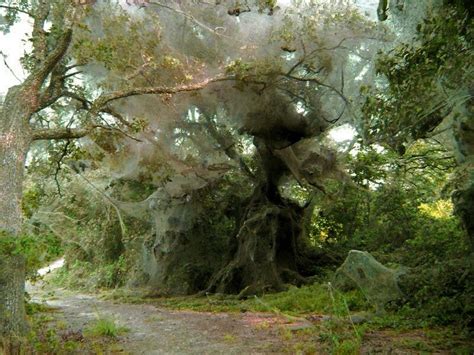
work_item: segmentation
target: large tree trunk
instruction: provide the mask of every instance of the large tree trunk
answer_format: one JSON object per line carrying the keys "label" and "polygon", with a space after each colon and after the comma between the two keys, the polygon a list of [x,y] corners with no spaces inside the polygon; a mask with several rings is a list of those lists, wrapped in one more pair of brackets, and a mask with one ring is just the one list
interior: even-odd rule
{"label": "large tree trunk", "polygon": [[257,148],[259,152],[265,174],[265,181],[256,187],[253,194],[241,219],[239,231],[236,236],[237,242],[237,249],[232,259],[226,266],[213,276],[207,291],[225,293],[239,293],[241,297],[262,293],[266,291],[280,291],[284,289],[286,283],[300,284],[306,281],[298,272],[298,242],[302,235],[305,215],[309,210],[281,197],[277,186],[282,175],[287,172],[287,167],[272,151],[265,143],[257,142]]}
{"label": "large tree trunk", "polygon": [[24,258],[20,256],[11,256],[9,257],[1,257],[0,262],[0,337],[16,334],[22,334],[25,330],[24,290],[24,283],[25,277],[24,273],[25,267]]}
{"label": "large tree trunk", "polygon": [[284,289],[285,283],[300,284],[305,280],[299,275],[297,264],[298,255],[297,244],[302,232],[302,226],[305,209],[291,202],[278,199],[269,198],[268,186],[264,185],[257,187],[240,224],[240,229],[236,237],[238,245],[235,254],[230,262],[213,277],[208,291],[224,293],[239,293],[243,297],[268,291],[280,291]]}
{"label": "large tree trunk", "polygon": [[20,233],[22,222],[21,206],[22,188],[26,156],[31,142],[31,131],[27,119],[31,114],[25,105],[22,88],[18,86],[10,89],[5,99],[2,111],[0,111],[0,160],[2,168],[0,172],[0,230],[4,230],[10,233],[16,234]]}
{"label": "large tree trunk", "polygon": [[[15,237],[20,233],[22,224],[21,201],[25,161],[31,140],[28,119],[31,114],[26,103],[27,97],[21,85],[10,89],[5,99],[2,111],[0,111],[0,229],[0,237],[10,236]],[[21,256],[11,257],[0,255],[1,259],[0,266],[0,337],[14,333],[22,333],[25,328],[24,299],[23,295],[25,276],[25,267]]]}

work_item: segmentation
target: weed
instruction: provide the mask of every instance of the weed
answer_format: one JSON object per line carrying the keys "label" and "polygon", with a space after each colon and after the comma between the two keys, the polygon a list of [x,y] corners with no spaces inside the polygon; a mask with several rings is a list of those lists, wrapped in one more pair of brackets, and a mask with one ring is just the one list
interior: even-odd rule
{"label": "weed", "polygon": [[224,340],[225,341],[231,343],[236,341],[236,337],[230,334],[225,334],[223,338]]}
{"label": "weed", "polygon": [[280,336],[281,336],[283,340],[288,341],[292,339],[293,338],[293,334],[290,329],[289,329],[286,327],[280,327]]}
{"label": "weed", "polygon": [[86,328],[85,333],[87,335],[96,337],[101,336],[115,338],[121,334],[122,334],[130,330],[125,327],[119,326],[113,319],[109,318],[103,318],[99,317],[93,324]]}
{"label": "weed", "polygon": [[63,320],[60,320],[56,321],[56,329],[60,330],[64,330],[67,329],[68,323]]}

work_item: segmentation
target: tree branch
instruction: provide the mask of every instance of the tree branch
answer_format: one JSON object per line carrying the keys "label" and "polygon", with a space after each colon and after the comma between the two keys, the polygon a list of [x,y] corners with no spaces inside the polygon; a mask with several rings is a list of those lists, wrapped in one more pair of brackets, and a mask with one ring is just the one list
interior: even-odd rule
{"label": "tree branch", "polygon": [[214,78],[206,79],[200,82],[187,84],[183,84],[172,87],[165,86],[151,87],[134,88],[126,90],[121,90],[110,93],[103,94],[94,102],[93,107],[94,107],[93,112],[103,111],[107,104],[113,101],[123,98],[141,95],[150,94],[160,95],[163,94],[174,94],[182,92],[190,92],[202,89],[212,83],[235,79],[232,77],[227,77],[219,76]]}
{"label": "tree branch", "polygon": [[83,97],[78,94],[73,92],[66,91],[62,93],[62,96],[65,97],[71,98],[81,103],[82,104],[82,108],[86,110],[90,108],[92,106],[92,102]]}
{"label": "tree branch", "polygon": [[230,37],[221,33],[219,33],[218,29],[224,29],[221,27],[217,27],[213,29],[210,27],[197,20],[196,18],[189,14],[181,10],[172,7],[162,3],[155,1],[157,2],[150,2],[150,5],[155,5],[169,10],[183,16],[186,19],[188,19],[195,24],[200,27],[218,36],[222,36],[224,37],[231,38]]}
{"label": "tree branch", "polygon": [[31,17],[34,17],[33,14],[25,10],[20,9],[19,7],[7,5],[0,5],[0,8],[3,8],[8,10],[17,11],[17,12],[25,14]]}
{"label": "tree branch", "polygon": [[54,140],[71,139],[75,139],[84,137],[89,134],[94,127],[86,128],[66,128],[60,127],[62,128],[44,129],[36,129],[32,131],[32,140]]}
{"label": "tree branch", "polygon": [[54,179],[56,183],[58,193],[61,198],[62,194],[60,185],[58,177],[61,167],[62,161],[64,158],[68,153],[68,149],[71,142],[70,140],[67,140],[65,145],[58,160],[56,162],[56,167],[54,175]]}
{"label": "tree branch", "polygon": [[15,73],[9,65],[7,61],[7,55],[6,55],[1,51],[0,50],[0,54],[3,58],[3,61],[5,66],[11,73],[15,78],[16,79],[20,82],[22,82],[22,81]]}
{"label": "tree branch", "polygon": [[68,49],[72,39],[72,29],[67,29],[62,36],[58,42],[56,48],[49,54],[41,65],[39,69],[31,74],[31,79],[36,81],[40,86],[46,80],[47,76],[51,73],[54,68],[62,59],[67,50]]}
{"label": "tree branch", "polygon": [[118,112],[111,107],[110,106],[106,106],[100,111],[102,112],[110,115],[117,119],[119,122],[128,127],[133,129],[133,125],[129,122],[127,121],[125,117],[124,117]]}
{"label": "tree branch", "polygon": [[49,14],[50,10],[50,5],[48,1],[43,4],[38,4],[32,17],[34,20],[33,24],[32,37],[33,51],[34,57],[40,62],[46,58],[47,48],[47,33],[44,29],[44,25]]}

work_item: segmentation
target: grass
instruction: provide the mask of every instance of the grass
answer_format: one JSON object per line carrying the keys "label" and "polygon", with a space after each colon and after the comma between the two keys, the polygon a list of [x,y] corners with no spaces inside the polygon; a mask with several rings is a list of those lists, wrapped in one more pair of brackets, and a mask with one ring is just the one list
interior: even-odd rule
{"label": "grass", "polygon": [[291,286],[287,291],[273,294],[267,294],[257,297],[251,297],[246,300],[239,300],[233,295],[214,294],[200,297],[194,296],[166,297],[148,297],[144,291],[141,295],[137,294],[136,290],[128,292],[122,289],[112,291],[104,294],[104,298],[129,303],[149,303],[158,306],[178,310],[188,310],[204,312],[244,312],[248,311],[261,312],[278,312],[296,316],[315,313],[320,314],[328,314],[334,312],[334,301],[337,305],[337,312],[345,312],[347,307],[351,311],[361,311],[370,309],[370,306],[359,291],[353,291],[343,294],[335,291],[332,300],[327,284],[314,284],[299,288]]}
{"label": "grass", "polygon": [[[84,337],[82,331],[73,332],[67,328],[67,324],[62,320],[53,318],[50,313],[45,313],[38,311],[29,315],[30,331],[28,335],[20,337],[13,337],[6,339],[0,339],[0,354],[10,355],[19,354],[68,354],[72,353],[85,354],[106,354],[110,353],[115,345],[114,338],[106,337],[95,338],[93,337]],[[115,329],[107,325],[106,329],[115,333]],[[49,310],[45,308],[45,312],[49,312]]]}
{"label": "grass", "polygon": [[130,330],[127,328],[119,325],[111,318],[104,317],[106,318],[99,317],[90,325],[85,329],[85,334],[89,336],[100,337],[106,337],[115,338]]}

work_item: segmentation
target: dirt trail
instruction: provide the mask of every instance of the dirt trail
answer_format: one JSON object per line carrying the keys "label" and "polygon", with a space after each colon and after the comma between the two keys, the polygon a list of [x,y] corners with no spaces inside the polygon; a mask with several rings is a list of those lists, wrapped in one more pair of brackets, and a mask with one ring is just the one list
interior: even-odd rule
{"label": "dirt trail", "polygon": [[99,317],[106,317],[113,318],[119,325],[127,327],[129,331],[118,337],[114,353],[137,354],[251,354],[286,353],[283,341],[279,335],[280,327],[284,326],[285,320],[269,314],[251,313],[211,313],[160,309],[152,305],[144,304],[126,304],[100,299],[93,295],[79,294],[61,289],[52,290],[47,284],[40,282],[27,288],[34,302],[43,302],[56,309],[54,316],[56,321],[63,325],[63,332],[75,333],[80,332]]}

